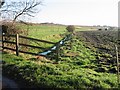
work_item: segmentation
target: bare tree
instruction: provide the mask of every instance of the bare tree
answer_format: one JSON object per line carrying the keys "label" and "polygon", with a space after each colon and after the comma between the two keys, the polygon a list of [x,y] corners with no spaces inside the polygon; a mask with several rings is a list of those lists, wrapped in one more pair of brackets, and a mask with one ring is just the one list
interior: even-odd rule
{"label": "bare tree", "polygon": [[4,6],[3,4],[2,11],[1,9],[2,14],[8,14],[8,16],[11,16],[12,13],[12,18],[13,24],[18,18],[18,17],[26,15],[24,16],[27,16],[34,17],[35,13],[38,13],[39,11],[39,10],[38,6],[42,5],[42,1],[38,0],[39,1],[33,0],[25,0],[21,1],[17,1],[11,2],[6,2]]}

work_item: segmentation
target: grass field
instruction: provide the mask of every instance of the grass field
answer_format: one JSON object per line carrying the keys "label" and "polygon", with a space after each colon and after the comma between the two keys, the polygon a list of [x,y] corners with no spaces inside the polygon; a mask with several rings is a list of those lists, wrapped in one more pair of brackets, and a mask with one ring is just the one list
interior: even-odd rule
{"label": "grass field", "polygon": [[[31,37],[41,39],[55,42],[60,40],[62,37],[59,36],[59,34],[63,34],[67,32],[66,29],[67,26],[65,25],[59,25],[49,24],[45,25],[47,24],[37,25],[24,25],[23,23],[22,27],[20,24],[20,28],[27,30],[28,30],[28,36]],[[78,28],[77,27],[79,26],[76,26],[76,31],[80,31],[91,30],[91,28],[89,27],[84,27],[86,26]],[[95,29],[94,27],[93,29]]]}
{"label": "grass field", "polygon": [[[23,25],[19,24],[18,25],[21,29],[29,31],[28,32],[28,37],[37,38],[38,39],[45,40],[53,42],[55,42],[55,43],[59,41],[63,38],[66,36],[63,34],[67,33],[66,27],[68,26],[66,25],[60,25],[50,24],[46,24],[32,25],[27,25],[21,24]],[[39,46],[43,47],[48,48],[52,46],[53,46],[53,45],[42,43],[38,42],[40,43],[32,42],[34,41],[29,41],[29,44],[37,46]],[[91,27],[84,27],[86,26],[77,28],[79,26],[75,26],[76,28],[75,32],[76,31],[83,31],[91,29]],[[37,49],[33,51],[33,49],[30,49],[31,52],[38,52],[41,51]]]}
{"label": "grass field", "polygon": [[[109,34],[111,38],[112,37],[116,36],[112,34],[108,32],[109,33],[104,33],[106,37],[104,37],[103,33],[97,32],[85,31],[86,30],[91,30],[91,28],[87,27],[83,27],[85,28],[77,28],[76,31],[83,31],[85,32],[78,32],[73,36],[72,40],[66,42],[65,45],[60,48],[60,55],[58,63],[56,63],[56,58],[52,58],[38,57],[40,58],[34,57],[36,56],[32,57],[25,58],[22,56],[18,56],[12,55],[9,53],[3,53],[3,75],[6,75],[15,80],[19,83],[27,83],[23,86],[26,87],[34,87],[43,88],[43,87],[56,89],[57,88],[68,89],[72,90],[79,89],[88,89],[101,90],[117,88],[117,77],[116,72],[109,72],[108,68],[109,69],[113,68],[112,65],[113,57],[112,59],[110,53],[114,53],[110,51],[109,50],[110,54],[106,52],[105,50],[108,50],[109,47],[107,47],[108,45],[104,47],[101,48],[105,49],[104,48],[106,49],[98,52],[103,52],[101,53],[97,53],[99,47],[100,49],[101,45],[106,45],[106,42],[103,43],[104,40],[107,39],[108,43],[112,41],[110,40],[114,41],[114,39],[108,40],[110,39],[106,36]],[[29,33],[28,32],[29,37],[32,37],[49,41],[57,42],[63,38],[62,34],[66,33],[66,26],[52,25],[40,25],[30,26],[28,27],[22,24],[21,28],[24,29],[28,29]],[[104,63],[109,64],[108,63],[108,61],[112,61],[111,62],[109,66],[111,68],[106,67],[109,65],[104,66],[106,65]],[[97,63],[102,60],[105,60],[101,61],[104,62],[103,64]],[[54,56],[55,54],[56,53],[52,53],[49,55]],[[29,42],[34,45],[38,45],[35,43]],[[40,44],[44,47],[48,46]],[[98,60],[97,57],[101,57]],[[31,50],[35,51],[34,49]]]}

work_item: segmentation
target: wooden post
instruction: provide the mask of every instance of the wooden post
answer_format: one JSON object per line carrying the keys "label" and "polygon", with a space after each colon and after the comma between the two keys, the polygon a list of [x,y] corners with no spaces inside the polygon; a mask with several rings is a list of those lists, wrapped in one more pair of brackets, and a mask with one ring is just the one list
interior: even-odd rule
{"label": "wooden post", "polygon": [[59,59],[59,42],[56,46],[56,60],[58,63]]}
{"label": "wooden post", "polygon": [[2,32],[2,53],[4,49],[4,41],[3,43],[4,39],[3,34]]}
{"label": "wooden post", "polygon": [[72,44],[73,42],[73,33],[71,33],[71,38],[70,43],[71,51],[73,48]]}
{"label": "wooden post", "polygon": [[19,56],[19,36],[20,35],[16,34],[16,55]]}
{"label": "wooden post", "polygon": [[115,46],[116,50],[116,54],[117,66],[117,78],[118,86],[118,88],[120,83],[119,82],[119,65],[118,52],[118,48],[116,44]]}

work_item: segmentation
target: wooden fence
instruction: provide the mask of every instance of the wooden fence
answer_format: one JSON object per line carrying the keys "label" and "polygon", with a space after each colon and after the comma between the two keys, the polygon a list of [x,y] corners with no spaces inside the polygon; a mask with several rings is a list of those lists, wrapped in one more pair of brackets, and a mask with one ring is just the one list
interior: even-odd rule
{"label": "wooden fence", "polygon": [[[19,49],[20,46],[25,46],[30,47],[35,49],[35,48],[43,50],[45,50],[47,49],[43,47],[30,45],[21,43],[19,41],[20,37],[21,39],[25,39],[39,42],[51,44],[56,45],[57,49],[56,47],[56,57],[58,60],[59,54],[59,44],[57,43],[52,42],[48,41],[42,40],[37,39],[24,36],[22,36],[18,34],[14,35],[3,35],[2,40],[2,46],[3,50],[6,49],[14,51],[16,51],[16,55],[19,56],[19,52],[22,53],[30,54],[34,55],[38,55],[38,53],[31,52],[20,50]],[[17,47],[14,49],[3,45],[6,43],[13,44]],[[15,38],[15,41],[12,41],[4,40],[4,37],[11,37]]]}

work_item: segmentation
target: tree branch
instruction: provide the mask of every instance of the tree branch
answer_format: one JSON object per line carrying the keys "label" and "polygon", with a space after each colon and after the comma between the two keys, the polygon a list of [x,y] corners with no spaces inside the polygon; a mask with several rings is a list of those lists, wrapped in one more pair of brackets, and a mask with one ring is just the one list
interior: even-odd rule
{"label": "tree branch", "polygon": [[36,0],[27,0],[29,1],[17,2],[12,2],[8,4],[6,2],[6,5],[2,11],[2,13],[5,12],[3,13],[8,12],[10,13],[10,11],[13,16],[14,14],[13,23],[17,20],[17,18],[23,15],[28,15],[26,16],[34,17],[33,13],[34,14],[37,13],[37,9],[38,11],[37,6],[42,5],[42,2],[41,1],[37,2],[34,1]]}

